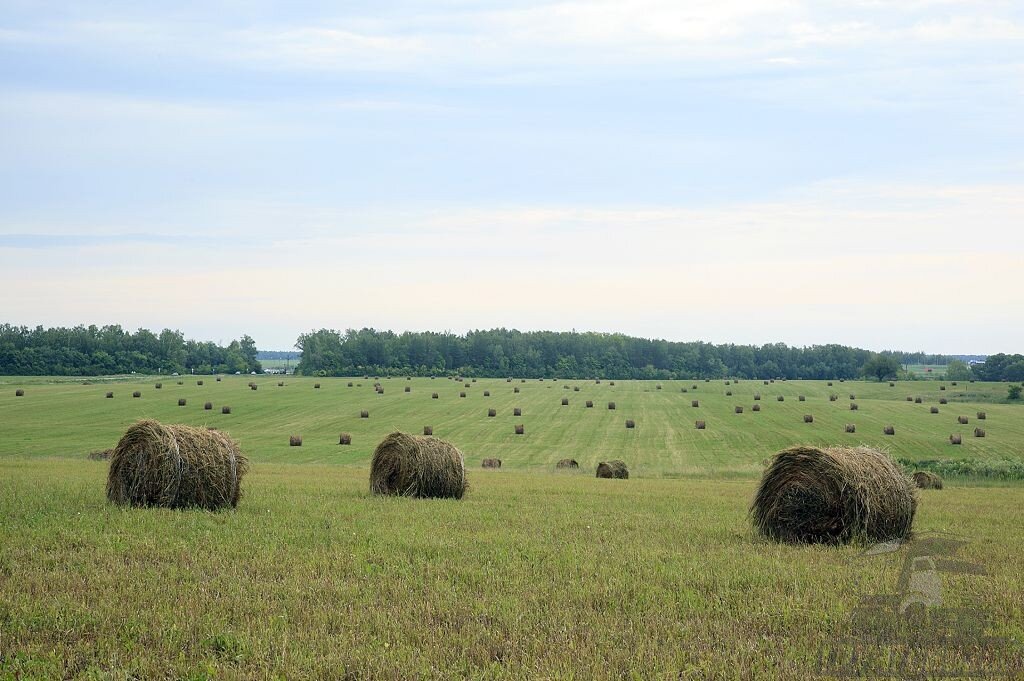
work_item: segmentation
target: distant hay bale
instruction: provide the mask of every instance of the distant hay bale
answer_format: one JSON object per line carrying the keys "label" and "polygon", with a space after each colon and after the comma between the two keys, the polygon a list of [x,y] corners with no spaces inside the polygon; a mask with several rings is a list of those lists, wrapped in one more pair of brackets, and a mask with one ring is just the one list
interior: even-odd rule
{"label": "distant hay bale", "polygon": [[252,391],[256,391],[258,389],[258,385],[254,383],[250,385],[250,387]]}
{"label": "distant hay bale", "polygon": [[231,414],[231,407],[229,406],[222,406],[221,413],[224,414]]}
{"label": "distant hay bale", "polygon": [[832,381],[828,381],[827,384],[828,387],[832,387],[833,386],[833,382]]}
{"label": "distant hay bale", "polygon": [[563,389],[565,390],[569,390],[570,388],[570,386],[568,385],[563,385]]}
{"label": "distant hay bale", "polygon": [[493,458],[487,458],[482,460],[482,468],[495,469],[501,468],[502,463],[501,459]]}
{"label": "distant hay bale", "polygon": [[753,397],[753,398],[755,401],[759,401],[762,399],[760,393],[755,393]]}
{"label": "distant hay bale", "polygon": [[366,410],[361,410],[360,414],[360,418],[369,418],[369,412]]}
{"label": "distant hay bale", "polygon": [[698,389],[698,385],[696,384],[692,384],[691,387],[692,390],[696,390]]}
{"label": "distant hay bale", "polygon": [[89,453],[88,452],[87,459],[97,461],[102,460],[109,460],[112,454],[113,450],[111,449],[106,449],[104,450],[96,450]]}
{"label": "distant hay bale", "polygon": [[522,415],[522,411],[520,407],[515,407],[513,410],[513,415],[516,416],[520,416]]}
{"label": "distant hay bale", "polygon": [[432,399],[439,399],[439,395],[437,392],[433,392],[431,396]]}
{"label": "distant hay bale", "polygon": [[177,383],[177,385],[183,385],[183,381],[182,380],[178,380]]}
{"label": "distant hay bale", "polygon": [[411,387],[409,386],[405,386],[404,388],[404,392],[406,393],[410,393],[411,391]]}
{"label": "distant hay bale", "polygon": [[218,376],[217,375],[216,380],[215,378],[216,382],[220,382],[222,381],[222,377]]}
{"label": "distant hay bale", "polygon": [[205,402],[204,406],[204,410],[212,410],[213,406],[212,402]]}
{"label": "distant hay bale", "polygon": [[513,392],[517,394],[520,393],[520,388],[517,386],[515,386]]}
{"label": "distant hay bale", "polygon": [[725,391],[725,396],[732,396],[732,392],[731,390],[729,391]]}
{"label": "distant hay bale", "polygon": [[490,397],[491,394],[489,390],[485,390],[483,393],[483,397]]}
{"label": "distant hay bale", "polygon": [[889,383],[889,387],[895,387],[895,383],[890,381]]}
{"label": "distant hay bale", "polygon": [[935,406],[931,406],[933,407],[930,407],[930,413],[933,414],[938,414],[939,412],[939,408]]}
{"label": "distant hay bale", "polygon": [[350,433],[341,433],[339,439],[339,445],[351,445],[352,438]]}
{"label": "distant hay bale", "polygon": [[984,438],[986,434],[984,429],[980,428],[981,427],[976,427],[974,430],[974,437],[979,438]]}
{"label": "distant hay bale", "polygon": [[851,434],[856,432],[856,428],[855,424],[845,424],[845,432],[847,433],[851,433]]}
{"label": "distant hay bale", "polygon": [[135,398],[141,398],[142,395],[140,391],[135,391],[132,393],[132,397]]}
{"label": "distant hay bale", "polygon": [[742,406],[735,406],[734,409],[734,413],[737,414],[742,414],[744,410]]}
{"label": "distant hay bale", "polygon": [[108,500],[119,505],[154,506],[173,508],[197,507],[211,510],[237,506],[241,493],[241,481],[248,469],[248,460],[241,452],[236,442],[220,431],[183,425],[164,425],[152,420],[143,420],[129,427],[112,452],[106,490]]}
{"label": "distant hay bale", "polygon": [[691,407],[694,408],[699,408],[699,400],[692,400],[691,403]]}
{"label": "distant hay bale", "polygon": [[[521,384],[522,383],[526,383],[526,379],[520,379]],[[542,381],[543,381],[543,378],[539,379]]]}
{"label": "distant hay bale", "polygon": [[353,382],[348,382],[346,386],[350,388],[354,386]]}
{"label": "distant hay bale", "polygon": [[850,401],[851,400],[855,400],[856,399],[856,395],[851,393],[849,396]]}
{"label": "distant hay bale", "polygon": [[907,396],[905,401],[912,402],[914,401],[914,398],[911,396]]}
{"label": "distant hay bale", "polygon": [[579,467],[578,463],[575,459],[571,459],[565,458],[557,462],[556,468],[561,469],[575,469]]}
{"label": "distant hay bale", "polygon": [[477,381],[477,379],[476,378],[472,378],[471,381],[472,383],[476,383]]}
{"label": "distant hay bale", "polygon": [[769,385],[769,381],[767,380],[763,380],[763,385]]}
{"label": "distant hay bale", "polygon": [[943,479],[938,474],[928,471],[917,471],[913,473],[912,478],[917,488],[922,489],[943,489]]}
{"label": "distant hay bale", "polygon": [[516,435],[523,435],[524,433],[524,425],[522,424],[518,424],[514,426],[514,431]]}
{"label": "distant hay bale", "polygon": [[724,383],[727,386],[731,384],[732,383],[728,380],[725,380]]}
{"label": "distant hay bale", "polygon": [[597,467],[596,478],[617,479],[628,479],[629,475],[628,469],[625,463],[621,460],[616,459],[605,462],[600,462]]}
{"label": "distant hay bale", "polygon": [[487,416],[490,417],[496,417],[496,409],[488,409]]}
{"label": "distant hay bale", "polygon": [[627,419],[626,421],[625,419],[625,427],[628,429],[634,429],[635,427],[635,421],[631,419]]}
{"label": "distant hay bale", "polygon": [[615,386],[615,381],[610,381],[609,384],[611,386]]}
{"label": "distant hay bale", "polygon": [[581,389],[577,386],[576,385],[573,389],[574,392],[579,392],[580,390]]}
{"label": "distant hay bale", "polygon": [[890,436],[894,436],[895,432],[894,426],[890,425],[884,427],[883,431],[884,435]]}
{"label": "distant hay bale", "polygon": [[965,416],[958,416],[958,424],[965,425],[969,423],[969,418]]}
{"label": "distant hay bale", "polygon": [[[114,397],[114,393],[112,391],[108,391],[105,395],[106,398],[110,399]],[[23,391],[17,391],[19,392],[23,394]],[[16,393],[16,396],[22,396]]]}
{"label": "distant hay bale", "polygon": [[285,383],[283,381],[279,381],[277,384],[278,387],[284,387]]}
{"label": "distant hay bale", "polygon": [[761,405],[755,403],[752,407],[752,411],[755,412],[760,412],[761,410]]}
{"label": "distant hay bale", "polygon": [[461,398],[465,398],[467,397],[467,393],[464,391],[460,391],[459,396]]}
{"label": "distant hay bale", "polygon": [[424,426],[423,429],[423,435],[426,436],[432,436],[433,434],[433,430],[432,426]]}
{"label": "distant hay bale", "polygon": [[688,389],[684,387],[680,389],[681,393],[688,393]]}
{"label": "distant hay bale", "polygon": [[829,399],[830,402],[834,402],[838,400],[838,395],[834,394],[830,394]]}
{"label": "distant hay bale", "polygon": [[695,425],[696,429],[701,430],[707,429],[706,428],[706,424],[704,420],[696,420]]}
{"label": "distant hay bale", "polygon": [[321,384],[319,383],[315,383],[314,385],[314,389],[319,389],[321,388]]}
{"label": "distant hay bale", "polygon": [[950,434],[949,439],[951,445],[962,445],[962,435],[958,433],[956,434]]}
{"label": "distant hay bale", "polygon": [[592,400],[587,400],[585,403],[585,407],[588,408],[593,408],[594,404]]}
{"label": "distant hay bale", "polygon": [[657,384],[656,386],[656,390],[662,390],[662,386],[661,384]]}
{"label": "distant hay bale", "polygon": [[799,395],[798,397],[798,401],[802,402],[806,401],[806,397],[803,395]]}
{"label": "distant hay bale", "polygon": [[154,389],[162,389],[162,383],[156,383],[154,387],[156,388]]}
{"label": "distant hay bale", "polygon": [[948,404],[948,399],[944,397],[939,399],[939,403],[940,405],[944,405]]}
{"label": "distant hay bale", "polygon": [[187,402],[185,398],[179,398],[178,401],[178,407],[182,407],[186,406]]}
{"label": "distant hay bale", "polygon": [[614,401],[610,401],[609,403],[608,401],[608,410],[615,410],[616,408],[616,404]]}
{"label": "distant hay bale", "polygon": [[979,420],[986,420],[987,418],[986,412],[982,411],[980,411],[976,413],[976,418]]}
{"label": "distant hay bale", "polygon": [[197,385],[200,386],[204,385],[204,384],[203,380],[197,380]]}
{"label": "distant hay bale", "polygon": [[418,437],[395,431],[384,438],[377,446],[372,457],[370,476],[370,490],[372,494],[428,498],[447,498],[462,499],[467,487],[463,454],[458,448],[443,440],[431,437]]}
{"label": "distant hay bale", "polygon": [[855,411],[859,409],[859,405],[855,402],[851,402],[849,406],[850,411]]}
{"label": "distant hay bale", "polygon": [[841,544],[852,542],[874,542],[905,538],[911,532],[917,501],[911,480],[885,453],[866,447],[848,448],[837,447],[821,449],[802,445],[777,453],[765,471],[750,509],[750,515],[756,530],[764,536],[781,542]]}
{"label": "distant hay bale", "polygon": [[784,402],[784,396],[782,395],[778,395],[777,397],[777,401],[780,402]]}
{"label": "distant hay bale", "polygon": [[302,447],[302,435],[290,435],[289,438],[289,446],[294,447]]}
{"label": "distant hay bale", "polygon": [[466,382],[465,381],[464,386],[465,388],[469,388],[470,387],[470,383]]}
{"label": "distant hay bale", "polygon": [[921,404],[924,402],[923,401],[922,397],[918,396],[919,397],[915,397],[914,402],[916,404]]}
{"label": "distant hay bale", "polygon": [[940,385],[939,389],[940,391],[944,391],[946,390],[946,386],[944,385]]}
{"label": "distant hay bale", "polygon": [[803,417],[803,422],[806,423],[813,423],[814,419],[813,420],[813,415],[809,414],[805,414]]}
{"label": "distant hay bale", "polygon": [[568,398],[563,397],[561,400],[561,404],[562,406],[566,406],[570,403],[569,402]]}

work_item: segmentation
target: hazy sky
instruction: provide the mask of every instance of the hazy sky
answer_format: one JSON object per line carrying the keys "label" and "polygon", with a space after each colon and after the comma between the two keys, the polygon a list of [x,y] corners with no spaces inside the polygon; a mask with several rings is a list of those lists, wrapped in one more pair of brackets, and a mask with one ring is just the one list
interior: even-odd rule
{"label": "hazy sky", "polygon": [[0,320],[21,324],[119,323],[130,328],[180,328],[188,337],[226,341],[247,332],[265,349],[289,349],[302,330],[367,326],[462,331],[493,326],[611,331],[679,340],[807,345],[834,342],[874,348],[980,353],[1024,350],[1024,4],[1018,0],[616,0],[589,2],[95,2],[0,2]]}

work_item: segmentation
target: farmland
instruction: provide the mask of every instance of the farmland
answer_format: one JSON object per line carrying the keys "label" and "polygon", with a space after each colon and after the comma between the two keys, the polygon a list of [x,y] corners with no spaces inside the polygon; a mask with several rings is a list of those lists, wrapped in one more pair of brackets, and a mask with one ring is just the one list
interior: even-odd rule
{"label": "farmland", "polygon": [[[95,380],[3,379],[0,399],[0,678],[799,678],[818,674],[820,657],[835,648],[861,595],[892,592],[901,562],[892,556],[862,557],[860,547],[796,547],[767,543],[752,534],[745,514],[765,458],[790,444],[869,444],[905,459],[1021,460],[1024,429],[1021,407],[1005,402],[1005,384],[818,382],[565,381],[382,379],[383,394],[374,393],[372,379],[314,379],[232,376],[206,377]],[[988,576],[945,576],[951,606],[979,608],[992,619],[989,634],[1009,643],[983,655],[951,647],[933,652],[928,665],[981,664],[987,671],[1018,664],[1024,619],[1024,579],[1017,568],[1023,543],[1020,482],[949,479],[944,491],[922,491],[916,531],[947,532],[971,539],[959,557],[987,566]],[[86,452],[111,447],[129,424],[142,417],[221,428],[237,439],[253,463],[238,510],[220,513],[112,508],[102,495],[107,465],[86,459]],[[427,424],[465,451],[471,489],[462,501],[374,498],[367,491],[368,461],[376,442],[395,428],[419,434]],[[629,481],[595,480],[597,461],[623,458],[631,468]],[[580,461],[579,473],[553,471],[553,463],[567,456]],[[978,411],[986,412],[984,439],[972,437]],[[484,457],[502,458],[501,471],[479,470]],[[950,433],[963,433],[963,446],[949,445]],[[351,446],[338,446],[340,432],[352,434]],[[303,435],[302,447],[289,447],[289,435]]]}

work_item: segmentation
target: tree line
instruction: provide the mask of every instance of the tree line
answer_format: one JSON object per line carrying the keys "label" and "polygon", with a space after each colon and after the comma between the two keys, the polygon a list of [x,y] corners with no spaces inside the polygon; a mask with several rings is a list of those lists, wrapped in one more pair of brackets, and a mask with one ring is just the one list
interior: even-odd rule
{"label": "tree line", "polygon": [[[888,352],[879,353],[835,344],[799,348],[780,343],[757,346],[643,339],[614,333],[534,332],[500,329],[472,331],[464,335],[430,332],[395,332],[364,328],[344,331],[321,329],[300,335],[295,345],[303,353],[297,369],[304,375],[347,376],[363,374],[384,375],[433,375],[456,374],[485,377],[539,377],[633,379],[717,378],[851,379],[866,375],[881,379],[897,375],[905,364],[949,364],[953,357],[920,353]],[[868,364],[878,357],[887,361]]]}
{"label": "tree line", "polygon": [[165,329],[158,334],[142,328],[133,333],[117,325],[44,328],[40,326],[32,328],[2,324],[0,328],[0,375],[55,375],[86,376],[135,373],[182,373],[193,372],[202,374],[262,372],[255,341],[246,334],[223,347],[211,342],[186,340],[180,331]]}

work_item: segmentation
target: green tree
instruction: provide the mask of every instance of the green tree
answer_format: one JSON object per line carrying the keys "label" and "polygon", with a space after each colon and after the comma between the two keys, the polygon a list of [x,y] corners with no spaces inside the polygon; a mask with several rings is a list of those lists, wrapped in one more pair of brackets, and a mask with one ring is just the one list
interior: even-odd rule
{"label": "green tree", "polygon": [[893,379],[897,377],[901,368],[899,361],[890,355],[874,354],[865,363],[862,368],[861,373],[866,377],[873,377],[880,381]]}
{"label": "green tree", "polygon": [[1008,399],[1013,400],[1017,400],[1021,398],[1022,389],[1021,385],[1010,385],[1008,388]]}
{"label": "green tree", "polygon": [[952,359],[947,365],[945,375],[946,379],[953,381],[966,381],[973,377],[970,367],[964,361],[957,359]]}

